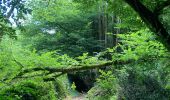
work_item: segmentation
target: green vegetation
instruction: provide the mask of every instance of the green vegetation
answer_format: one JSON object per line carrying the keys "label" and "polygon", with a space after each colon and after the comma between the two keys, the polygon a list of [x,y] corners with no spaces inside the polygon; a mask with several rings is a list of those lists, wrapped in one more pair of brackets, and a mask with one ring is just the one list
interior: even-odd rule
{"label": "green vegetation", "polygon": [[[169,60],[170,48],[169,41],[170,43],[170,20],[168,19],[170,14],[170,0],[1,0],[0,3],[0,82],[0,100],[68,100],[76,98],[75,96],[89,100],[170,100],[170,64]],[[81,96],[82,94],[87,96]]]}

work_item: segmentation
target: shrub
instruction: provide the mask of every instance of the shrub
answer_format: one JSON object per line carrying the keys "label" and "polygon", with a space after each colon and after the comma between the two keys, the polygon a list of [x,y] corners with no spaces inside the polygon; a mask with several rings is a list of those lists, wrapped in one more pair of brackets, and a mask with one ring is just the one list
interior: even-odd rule
{"label": "shrub", "polygon": [[40,83],[32,81],[21,81],[23,82],[19,82],[13,85],[9,86],[8,87],[3,89],[1,92],[0,99],[3,100],[56,100],[56,95],[54,87],[52,83]]}
{"label": "shrub", "polygon": [[117,89],[118,87],[117,80],[111,71],[105,72],[101,70],[99,72],[102,74],[98,77],[100,78],[97,78],[95,86],[88,92],[88,96],[89,100],[108,100],[112,98],[116,98]]}

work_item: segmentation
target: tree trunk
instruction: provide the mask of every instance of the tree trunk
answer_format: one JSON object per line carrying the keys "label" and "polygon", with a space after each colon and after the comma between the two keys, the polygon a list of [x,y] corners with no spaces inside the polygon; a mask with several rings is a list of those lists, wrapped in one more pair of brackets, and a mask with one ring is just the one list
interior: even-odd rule
{"label": "tree trunk", "polygon": [[168,45],[170,42],[170,37],[167,31],[163,25],[160,21],[159,18],[159,14],[156,12],[154,12],[149,9],[143,4],[138,0],[123,0],[127,3],[137,12],[146,25],[148,25],[148,27],[160,37],[161,41],[162,43],[163,41],[163,45],[164,43],[166,47],[170,50],[170,45]]}

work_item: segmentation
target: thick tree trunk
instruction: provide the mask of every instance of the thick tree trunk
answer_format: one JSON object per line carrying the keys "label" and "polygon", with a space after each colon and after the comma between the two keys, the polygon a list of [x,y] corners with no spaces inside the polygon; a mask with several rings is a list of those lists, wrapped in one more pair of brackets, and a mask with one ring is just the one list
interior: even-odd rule
{"label": "thick tree trunk", "polygon": [[147,7],[138,0],[123,0],[127,3],[136,11],[144,22],[145,23],[147,24],[150,29],[154,32],[156,32],[159,37],[160,37],[161,41],[162,42],[164,43],[166,47],[170,50],[170,44],[169,46],[170,41],[170,37],[167,31],[161,22],[160,22],[158,13],[156,13],[147,8]]}

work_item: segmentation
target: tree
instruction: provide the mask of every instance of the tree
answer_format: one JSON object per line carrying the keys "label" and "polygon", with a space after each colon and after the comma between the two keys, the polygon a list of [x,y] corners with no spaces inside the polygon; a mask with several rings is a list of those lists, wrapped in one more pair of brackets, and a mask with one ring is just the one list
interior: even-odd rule
{"label": "tree", "polygon": [[[65,53],[71,56],[78,56],[82,54],[83,53],[88,52],[92,55],[94,55],[93,51],[94,52],[98,52],[102,50],[103,50],[104,46],[98,43],[99,41],[97,36],[96,35],[96,30],[97,30],[94,24],[94,22],[96,14],[96,10],[84,11],[82,11],[83,9],[81,4],[77,3],[67,0],[61,0],[55,1],[56,0],[52,1],[47,6],[47,1],[33,1],[29,3],[31,4],[36,4],[29,7],[33,8],[32,9],[32,18],[30,21],[30,23],[26,23],[26,25],[24,25],[25,30],[22,31],[24,39],[23,40],[24,45],[29,43],[26,42],[30,41],[34,42],[32,48],[34,48],[39,52],[55,50],[59,49],[61,54]],[[30,40],[29,39],[30,36],[35,37]],[[49,33],[52,29],[54,33]],[[93,12],[95,13],[90,13]]]}
{"label": "tree", "polygon": [[[155,31],[156,32],[160,31],[161,36],[166,37],[168,33],[163,26],[163,24],[159,21],[158,16],[161,13],[156,13],[156,10],[155,13],[154,13],[142,4],[141,2],[137,1],[132,2],[127,0],[124,0],[136,10],[134,11],[137,11],[145,23],[148,23],[152,30],[153,28]],[[111,62],[107,62],[103,64],[99,65],[94,65],[94,66],[93,68],[93,64],[91,68],[90,67],[89,65],[88,67],[86,66],[78,67],[66,69],[56,69],[57,72],[68,73],[66,72],[73,71],[83,70],[97,68],[98,67],[102,67],[108,65],[113,65],[111,64],[116,63],[120,61],[115,61]],[[160,9],[162,9],[167,6],[168,6],[167,3],[170,3],[168,2],[162,2],[164,3],[160,3],[162,4],[158,6],[162,8],[157,9],[159,8],[156,9],[160,11],[162,10]],[[46,70],[46,69],[37,68],[33,69],[33,70],[37,71],[35,70]],[[153,13],[154,17],[150,19],[150,17]],[[47,70],[51,71],[49,70],[52,70],[47,68],[48,69]],[[55,71],[55,69],[52,69],[53,70]],[[144,12],[146,11],[147,13]],[[164,4],[166,3],[166,5]],[[164,32],[165,30],[165,34]]]}
{"label": "tree", "polygon": [[12,26],[12,24],[15,25],[13,24],[20,26],[21,22],[20,23],[20,19],[25,19],[24,13],[25,14],[31,13],[31,10],[30,9],[25,7],[25,2],[27,1],[23,0],[1,0],[0,3],[0,22],[1,20],[0,27],[1,31],[0,34],[0,38],[4,37],[3,36],[3,35],[7,34],[11,37],[14,38],[16,38],[16,35],[15,30]]}
{"label": "tree", "polygon": [[[120,94],[120,98],[134,99],[139,96],[143,99],[153,98],[151,97],[153,96],[155,100],[159,98],[165,98],[165,100],[169,97],[169,91],[166,86],[167,86],[167,76],[170,73],[166,71],[166,67],[170,64],[164,64],[164,60],[168,60],[165,58],[169,58],[167,51],[164,47],[160,42],[156,41],[157,38],[151,32],[146,29],[142,28],[146,28],[143,22],[155,33],[156,33],[167,47],[169,50],[169,45],[167,44],[169,41],[169,34],[164,23],[160,20],[162,12],[161,11],[165,8],[169,6],[169,1],[161,1],[163,0],[156,1],[151,5],[147,4],[152,2],[145,0],[141,1],[137,0],[124,0],[118,1],[108,0],[103,3],[108,9],[104,10],[108,10],[113,7],[109,5],[113,3],[118,3],[123,6],[118,6],[116,11],[121,15],[117,15],[122,21],[129,20],[124,14],[120,13],[120,9],[131,11],[130,6],[137,12],[137,14],[131,13],[134,15],[130,20],[141,21],[138,25],[143,27],[138,27],[137,29],[133,28],[125,28],[123,32],[130,32],[127,34],[117,35],[120,39],[120,44],[103,52],[101,52],[95,56],[90,56],[86,53],[81,56],[74,58],[72,58],[66,55],[59,55],[57,51],[53,52],[45,52],[37,53],[35,49],[33,52],[25,49],[20,51],[18,48],[18,46],[13,48],[10,44],[6,46],[2,45],[1,50],[1,57],[2,63],[0,63],[2,67],[1,69],[4,70],[1,76],[2,78],[2,82],[10,84],[17,80],[30,78],[35,77],[40,79],[39,83],[40,82],[45,82],[54,81],[60,76],[67,73],[95,69],[109,67],[110,73],[101,72],[106,76],[105,80],[98,81],[98,86],[102,86],[101,90],[103,94],[106,93],[116,94],[109,91],[108,84],[104,84],[109,80],[107,77],[114,74],[113,72],[117,73],[114,75],[119,78],[119,84],[121,87],[120,93],[122,92],[123,96]],[[43,4],[35,8],[33,23],[24,28],[29,32],[34,32],[26,37],[36,36],[34,33],[39,34],[43,35],[42,43],[47,36],[55,38],[53,34],[50,34],[46,31],[53,29],[57,30],[60,34],[56,36],[56,38],[63,33],[62,36],[72,38],[60,39],[64,41],[64,43],[68,39],[69,45],[61,45],[67,47],[75,43],[75,40],[84,40],[84,35],[88,33],[90,29],[89,26],[86,31],[80,29],[92,24],[85,15],[78,10],[78,8],[80,9],[79,3],[75,3],[69,0],[69,3],[64,0],[60,0],[52,2],[45,1],[39,0],[40,1],[35,3]],[[81,2],[89,7],[93,7],[93,4],[98,4],[98,0],[86,0],[88,1],[81,0],[76,2]],[[107,52],[111,53],[111,60],[105,59],[101,56]],[[103,19],[99,18],[100,23],[107,26],[105,21],[107,16],[107,12],[105,17],[103,13]],[[103,33],[106,35],[107,28],[103,27],[99,32],[104,31]],[[133,26],[132,22],[126,24]],[[121,49],[120,52],[116,52],[118,48]],[[100,95],[101,93],[97,91],[96,95]],[[142,18],[140,19],[138,18],[138,14]],[[60,9],[65,11],[56,11]],[[36,29],[32,31],[32,27]],[[148,95],[148,94],[152,93],[152,96]],[[83,17],[78,15],[79,14],[83,15]],[[130,5],[127,8],[127,4]],[[114,25],[118,27],[122,26]],[[3,60],[7,58],[7,61]],[[37,47],[41,45],[38,44]],[[78,49],[78,54],[80,51]],[[105,87],[107,88],[105,92]],[[94,92],[96,89],[94,87]],[[117,90],[112,90],[114,92]],[[152,75],[149,73],[152,72]],[[124,1],[125,3],[121,3]],[[82,36],[78,35],[82,34]],[[12,72],[8,70],[12,70]],[[111,82],[109,85],[113,83]]]}
{"label": "tree", "polygon": [[168,31],[167,32],[166,28],[161,22],[159,18],[160,14],[162,14],[162,12],[166,7],[170,6],[170,2],[169,0],[163,1],[157,1],[161,3],[159,3],[155,6],[153,11],[147,7],[143,4],[142,3],[141,1],[137,0],[123,0],[126,2],[137,12],[143,21],[144,23],[145,21],[146,25],[160,37],[162,42],[167,46],[168,49],[169,47],[170,39]]}
{"label": "tree", "polygon": [[0,3],[1,12],[6,19],[10,19],[11,18],[15,20],[16,22],[20,19],[24,18],[24,15],[22,14],[26,14],[30,13],[31,10],[30,9],[25,7],[25,2],[27,1],[23,0],[1,0]]}

